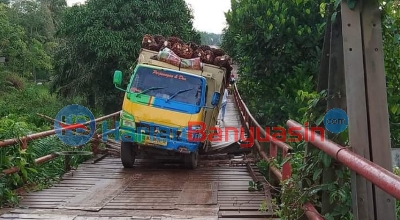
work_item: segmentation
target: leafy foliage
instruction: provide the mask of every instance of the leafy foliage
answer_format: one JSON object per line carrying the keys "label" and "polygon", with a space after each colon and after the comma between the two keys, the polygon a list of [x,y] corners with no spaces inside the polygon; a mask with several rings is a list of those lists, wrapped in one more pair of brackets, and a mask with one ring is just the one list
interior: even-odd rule
{"label": "leafy foliage", "polygon": [[[49,186],[58,180],[65,171],[64,168],[64,158],[60,157],[49,162],[39,165],[35,164],[34,159],[59,151],[67,150],[68,147],[61,143],[57,137],[52,136],[47,138],[41,139],[30,143],[27,150],[21,150],[18,146],[3,148],[0,149],[0,168],[1,170],[13,167],[18,167],[20,172],[9,175],[4,175],[0,176],[0,203],[0,207],[7,206],[11,206],[17,204],[19,200],[16,193],[13,189],[19,188],[25,186],[31,186],[30,190],[35,190]],[[4,139],[12,137],[18,137],[23,136],[37,130],[33,124],[15,121],[16,118],[10,118],[8,117],[0,119],[0,139]],[[80,163],[89,158],[81,156],[72,161],[72,167],[76,167]]]}
{"label": "leafy foliage", "polygon": [[391,128],[392,147],[399,147],[400,141],[400,100],[398,94],[400,94],[400,80],[398,72],[400,71],[400,59],[399,61],[400,53],[400,16],[398,12],[400,9],[400,1],[390,1],[385,4],[382,4],[383,20],[382,25],[383,31],[384,47],[385,63],[385,67],[387,79],[387,84],[388,100]]}
{"label": "leafy foliage", "polygon": [[[58,99],[50,94],[47,85],[38,85],[28,82],[32,78],[49,80],[53,69],[52,60],[55,45],[57,45],[57,41],[54,37],[55,28],[63,9],[67,4],[62,0],[36,1],[24,1],[20,0],[8,5],[0,4],[0,56],[6,56],[6,63],[0,65],[0,140],[19,137],[29,134],[50,129],[51,122],[36,115],[37,112],[53,117],[65,104],[80,103],[79,97],[68,100]],[[7,147],[0,149],[0,169],[4,170],[13,167],[18,167],[21,171],[10,175],[0,174],[0,207],[18,204],[17,189],[24,186],[31,186],[30,189],[38,189],[47,186],[57,179],[64,171],[63,157],[41,165],[35,165],[34,159],[66,148],[56,137],[50,137],[28,143],[28,150],[21,150],[19,145]],[[72,166],[77,166],[84,158],[80,157],[73,161]]]}
{"label": "leafy foliage", "polygon": [[6,56],[9,61],[2,67],[0,66],[1,69],[8,69],[18,72],[22,73],[27,70],[24,65],[22,67],[20,64],[25,62],[25,60],[30,60],[29,50],[26,42],[27,36],[24,31],[23,28],[18,25],[11,22],[8,16],[9,10],[4,4],[0,4],[0,29],[2,30],[0,33],[0,55]]}
{"label": "leafy foliage", "polygon": [[[398,200],[396,200],[396,213],[398,219],[400,216],[400,201]],[[393,172],[395,174],[398,176],[400,176],[400,168],[398,167],[394,167]]]}
{"label": "leafy foliage", "polygon": [[253,2],[245,0],[240,2],[232,1],[232,10],[225,14],[229,27],[225,29],[222,46],[237,62],[240,68],[241,78],[238,84],[241,93],[252,112],[256,115],[256,119],[264,125],[273,126],[281,123],[290,118],[298,118],[302,116],[297,110],[304,107],[304,103],[296,108],[292,105],[299,89],[308,92],[314,91],[316,86],[315,78],[317,73],[321,47],[323,39],[324,23],[323,19],[319,13],[320,9],[319,5],[309,1],[271,1]]}
{"label": "leafy foliage", "polygon": [[112,81],[112,74],[117,69],[128,70],[133,67],[141,46],[142,37],[146,34],[160,34],[164,36],[176,36],[186,41],[192,41],[200,43],[200,36],[192,27],[192,15],[190,10],[183,0],[161,1],[120,0],[116,1],[96,0],[89,0],[85,5],[72,7],[67,10],[63,19],[63,24],[58,31],[58,36],[65,39],[58,49],[56,57],[56,67],[57,73],[52,90],[65,97],[80,95],[86,96],[91,107],[97,104],[105,107],[103,112],[108,113],[118,110],[122,100],[123,94],[114,89]]}
{"label": "leafy foliage", "polygon": [[[47,130],[51,129],[52,122],[35,115],[39,113],[54,117],[60,109],[66,105],[74,103],[81,104],[83,100],[78,97],[74,99],[67,100],[59,99],[54,95],[50,95],[47,85],[33,85],[16,75],[8,74],[4,76],[0,73],[0,83],[4,82],[7,86],[5,90],[0,85],[0,140],[21,137],[25,135]],[[20,172],[10,175],[0,175],[0,206],[10,206],[18,203],[18,198],[16,189],[26,186],[31,186],[30,190],[40,189],[46,187],[59,180],[60,175],[64,174],[64,158],[60,157],[46,163],[39,165],[34,164],[34,159],[56,152],[66,150],[71,151],[70,147],[66,146],[55,136],[50,137],[28,142],[27,150],[21,150],[19,145],[2,148],[0,148],[0,170],[8,169],[15,166],[20,168]],[[89,158],[86,156],[72,157],[71,166],[76,167],[83,161]],[[23,84],[21,88],[17,88],[6,82],[13,81]],[[92,110],[96,117],[100,115],[94,110]],[[90,150],[87,145],[83,150]]]}
{"label": "leafy foliage", "polygon": [[2,31],[0,33],[0,56],[5,56],[8,61],[4,65],[0,66],[0,70],[7,70],[28,78],[45,79],[49,79],[52,72],[52,55],[54,47],[57,43],[53,37],[56,25],[53,21],[53,18],[57,19],[66,5],[65,0],[39,1],[28,1],[18,0],[11,3],[11,8],[4,4],[0,4],[0,26]]}

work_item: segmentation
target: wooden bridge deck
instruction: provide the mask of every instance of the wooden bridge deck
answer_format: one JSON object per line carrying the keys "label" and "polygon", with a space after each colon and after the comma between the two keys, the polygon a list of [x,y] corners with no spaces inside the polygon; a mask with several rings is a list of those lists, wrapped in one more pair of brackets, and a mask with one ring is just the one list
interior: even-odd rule
{"label": "wooden bridge deck", "polygon": [[240,118],[239,114],[239,110],[235,103],[233,95],[229,95],[228,97],[225,116],[224,121],[219,120],[216,127],[220,129],[220,132],[218,136],[221,140],[216,139],[211,142],[211,148],[208,153],[210,154],[231,152],[241,152],[250,151],[249,149],[245,149],[237,142],[240,140],[246,140],[247,136],[246,132],[242,131],[242,127]]}
{"label": "wooden bridge deck", "polygon": [[119,158],[107,157],[99,161],[83,163],[77,170],[65,174],[61,182],[48,189],[24,195],[19,207],[1,215],[0,219],[90,219],[152,219],[205,219],[209,220],[218,219],[262,219],[273,217],[273,212],[262,212],[258,210],[263,200],[269,200],[269,192],[260,191],[254,192],[248,191],[249,181],[253,181],[249,167],[257,178],[261,176],[256,167],[238,163],[232,165],[233,160],[225,162],[232,164],[211,164],[212,161],[201,160],[198,170],[188,170],[178,165],[167,165],[144,160],[139,161],[134,169],[123,169]]}

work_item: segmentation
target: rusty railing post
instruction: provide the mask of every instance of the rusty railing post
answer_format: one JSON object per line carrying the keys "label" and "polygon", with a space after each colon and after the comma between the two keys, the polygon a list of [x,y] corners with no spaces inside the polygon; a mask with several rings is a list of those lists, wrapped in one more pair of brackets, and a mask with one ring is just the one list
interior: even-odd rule
{"label": "rusty railing post", "polygon": [[71,170],[70,162],[71,156],[71,155],[66,154],[65,157],[65,171],[67,172]]}
{"label": "rusty railing post", "polygon": [[97,155],[99,151],[98,146],[99,148],[100,139],[98,134],[97,133],[96,131],[94,134],[94,140],[92,140],[91,145],[92,151],[94,156],[96,156]]}

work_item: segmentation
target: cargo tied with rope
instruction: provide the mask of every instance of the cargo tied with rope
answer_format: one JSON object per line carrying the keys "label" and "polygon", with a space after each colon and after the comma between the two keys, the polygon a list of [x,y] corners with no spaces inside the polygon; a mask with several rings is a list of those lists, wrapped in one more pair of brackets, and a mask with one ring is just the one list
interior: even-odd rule
{"label": "cargo tied with rope", "polygon": [[166,62],[172,65],[180,67],[198,70],[202,70],[203,63],[209,64],[225,68],[227,71],[227,79],[230,76],[233,69],[231,65],[231,59],[222,49],[216,48],[212,48],[207,45],[197,45],[196,43],[192,42],[185,43],[183,40],[177,37],[166,37],[159,35],[154,35],[146,34],[142,40],[142,48],[157,52],[159,53],[156,57],[152,57],[152,59],[156,59],[160,61]]}

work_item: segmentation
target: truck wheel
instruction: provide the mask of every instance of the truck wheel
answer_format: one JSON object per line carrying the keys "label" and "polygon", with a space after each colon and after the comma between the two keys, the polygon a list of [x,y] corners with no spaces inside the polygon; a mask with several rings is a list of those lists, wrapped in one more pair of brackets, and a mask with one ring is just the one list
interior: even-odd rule
{"label": "truck wheel", "polygon": [[133,168],[135,160],[135,157],[136,153],[135,153],[133,144],[130,142],[121,142],[121,146],[120,155],[122,163],[125,169],[126,168]]}
{"label": "truck wheel", "polygon": [[186,155],[184,155],[184,162],[186,167],[190,169],[195,169],[197,167],[198,163],[198,153],[197,151]]}

